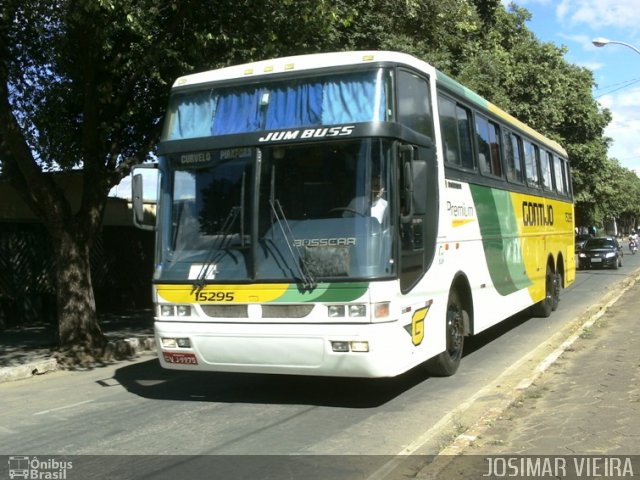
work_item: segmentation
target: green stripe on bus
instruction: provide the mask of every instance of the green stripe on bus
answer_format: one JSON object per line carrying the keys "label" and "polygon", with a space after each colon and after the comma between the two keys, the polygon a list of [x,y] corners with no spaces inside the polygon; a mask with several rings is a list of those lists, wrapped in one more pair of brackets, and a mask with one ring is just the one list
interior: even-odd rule
{"label": "green stripe on bus", "polygon": [[355,282],[351,283],[322,283],[312,290],[302,290],[295,284],[291,284],[285,293],[275,301],[280,302],[347,302],[359,299],[365,294],[369,286],[368,282]]}
{"label": "green stripe on bus", "polygon": [[473,185],[469,185],[476,208],[483,247],[488,268],[494,286],[501,295],[507,295],[527,287],[532,283],[526,274],[519,237],[517,219],[511,200],[509,192]]}

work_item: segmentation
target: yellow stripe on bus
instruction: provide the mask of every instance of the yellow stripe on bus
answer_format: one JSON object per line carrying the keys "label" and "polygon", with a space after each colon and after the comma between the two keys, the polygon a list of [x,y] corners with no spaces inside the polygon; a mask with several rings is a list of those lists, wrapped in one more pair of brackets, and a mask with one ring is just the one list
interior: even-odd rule
{"label": "yellow stripe on bus", "polygon": [[156,288],[158,295],[162,300],[173,303],[193,303],[197,301],[201,303],[236,303],[267,302],[275,300],[284,294],[290,286],[289,284],[263,284],[255,285],[247,284],[235,285],[232,284],[228,285],[206,285],[200,289],[192,285],[157,285]]}

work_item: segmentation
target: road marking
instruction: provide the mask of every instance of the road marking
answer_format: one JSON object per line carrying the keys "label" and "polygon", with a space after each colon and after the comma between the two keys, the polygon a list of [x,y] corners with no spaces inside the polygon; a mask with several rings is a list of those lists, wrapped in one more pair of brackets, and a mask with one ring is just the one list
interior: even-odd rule
{"label": "road marking", "polygon": [[34,413],[34,415],[41,415],[46,414],[52,412],[58,411],[75,407],[81,405],[93,402],[93,400],[85,400],[87,401],[79,402],[74,404],[63,406]]}

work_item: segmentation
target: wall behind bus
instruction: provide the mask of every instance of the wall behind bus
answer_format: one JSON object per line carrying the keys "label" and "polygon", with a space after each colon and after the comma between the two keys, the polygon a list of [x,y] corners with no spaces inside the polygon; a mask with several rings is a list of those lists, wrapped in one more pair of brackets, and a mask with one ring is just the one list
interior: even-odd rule
{"label": "wall behind bus", "polygon": [[[13,188],[7,182],[0,182],[0,328],[30,325],[41,322],[56,323],[55,271],[55,261],[47,232]],[[110,197],[107,203],[102,233],[97,237],[91,253],[92,278],[98,315],[151,308],[151,280],[153,268],[154,233],[137,229],[132,224],[131,203],[125,199]],[[79,199],[81,177],[73,172],[69,174],[55,174],[55,180],[72,200]]]}

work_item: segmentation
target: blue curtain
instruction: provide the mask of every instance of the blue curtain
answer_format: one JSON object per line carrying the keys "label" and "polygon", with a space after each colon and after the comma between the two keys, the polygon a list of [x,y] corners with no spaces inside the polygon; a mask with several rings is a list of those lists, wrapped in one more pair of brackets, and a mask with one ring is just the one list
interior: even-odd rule
{"label": "blue curtain", "polygon": [[268,130],[385,120],[385,106],[384,89],[380,88],[380,98],[376,99],[376,71],[335,77],[330,81],[302,81],[274,84],[268,87],[253,87],[191,93],[176,98],[178,104],[174,118],[168,119],[174,124],[167,140],[231,134]]}
{"label": "blue curtain", "polygon": [[270,92],[269,106],[266,113],[266,122],[263,129],[268,130],[320,125],[322,116],[322,99],[323,95],[322,84],[316,83],[302,83],[298,85],[288,86],[279,88]]}
{"label": "blue curtain", "polygon": [[[326,125],[357,122],[375,121],[384,119],[384,110],[376,112],[374,110],[375,102],[375,85],[374,80],[369,73],[366,78],[359,77],[336,82],[330,81],[325,83],[322,110],[322,123]],[[386,102],[381,102],[382,109]]]}
{"label": "blue curtain", "polygon": [[253,89],[246,91],[231,91],[219,96],[218,103],[210,133],[212,135],[222,135],[248,132],[260,129],[260,105],[261,89]]}
{"label": "blue curtain", "polygon": [[212,122],[215,117],[217,97],[213,96],[211,91],[204,91],[178,97],[180,103],[175,114],[169,138],[174,139],[201,137],[210,135],[210,127]]}

